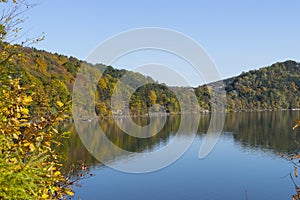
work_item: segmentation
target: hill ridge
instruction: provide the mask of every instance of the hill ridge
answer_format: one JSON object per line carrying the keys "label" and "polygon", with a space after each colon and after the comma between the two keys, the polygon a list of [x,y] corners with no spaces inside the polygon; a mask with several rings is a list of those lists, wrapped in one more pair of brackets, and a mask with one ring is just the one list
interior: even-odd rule
{"label": "hill ridge", "polygon": [[[102,76],[97,86],[96,103],[96,113],[102,116],[111,115],[113,111],[110,106],[110,99],[115,85],[126,72],[131,75],[130,81],[139,81],[147,84],[137,89],[131,97],[130,102],[130,108],[131,114],[138,115],[145,114],[151,109],[157,112],[161,112],[161,108],[155,107],[154,104],[159,104],[168,112],[180,112],[180,107],[175,95],[165,84],[160,84],[152,79],[141,74],[100,64],[93,65],[71,56],[70,57],[55,53],[51,53],[44,50],[39,50],[32,48],[17,46],[18,51],[23,55],[21,58],[17,57],[9,63],[9,71],[8,73],[16,77],[22,77],[23,84],[34,85],[34,90],[37,98],[43,98],[44,106],[50,108],[55,107],[55,102],[60,101],[64,103],[68,102],[71,98],[72,90],[76,75],[81,65],[84,64],[92,68],[102,70]],[[240,75],[222,80],[223,82],[227,97],[227,111],[241,111],[285,109],[291,109],[300,108],[300,72],[299,67],[300,63],[291,60],[281,62],[277,62],[269,66],[241,73]],[[205,111],[210,110],[210,88],[212,83],[194,88],[201,111]],[[184,95],[189,93],[190,87],[185,90],[181,87],[176,88]],[[189,102],[185,102],[186,109],[197,112],[196,108],[188,106]],[[130,91],[132,89],[128,84],[124,84],[122,89]],[[36,111],[39,105],[36,105],[31,109]],[[103,68],[107,69],[103,73]]]}

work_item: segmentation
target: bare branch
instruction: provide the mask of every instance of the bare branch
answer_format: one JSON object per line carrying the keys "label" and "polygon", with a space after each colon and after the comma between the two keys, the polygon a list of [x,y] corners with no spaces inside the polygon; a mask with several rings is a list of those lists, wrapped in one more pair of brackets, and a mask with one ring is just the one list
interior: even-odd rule
{"label": "bare branch", "polygon": [[[4,30],[0,33],[0,41],[2,42],[4,41],[10,43],[21,43],[21,45],[29,45],[35,43],[36,41],[40,41],[43,40],[43,34],[37,37],[31,38],[27,37],[22,42],[22,40],[28,31],[24,32],[22,28],[22,24],[28,19],[24,14],[24,13],[33,8],[38,4],[30,4],[25,0],[20,0],[12,6],[8,6],[8,8],[3,10],[1,15],[0,18],[0,24]],[[4,2],[2,1],[4,0],[0,1],[0,2]]]}

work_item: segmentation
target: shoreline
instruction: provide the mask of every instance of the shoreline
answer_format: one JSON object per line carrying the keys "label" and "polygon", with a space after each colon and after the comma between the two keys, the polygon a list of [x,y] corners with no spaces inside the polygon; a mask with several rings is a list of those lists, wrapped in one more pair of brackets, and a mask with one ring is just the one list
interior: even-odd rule
{"label": "shoreline", "polygon": [[[117,119],[136,118],[151,117],[155,117],[168,116],[166,117],[172,116],[189,114],[193,114],[208,115],[217,111],[208,111],[208,110],[204,112],[187,112],[183,113],[179,112],[173,113],[155,113],[139,115],[118,115],[102,116],[84,117],[78,118],[83,121],[90,122],[93,120],[97,120],[101,119],[102,120],[113,119]],[[292,109],[273,109],[253,110],[241,110],[235,111],[229,110],[231,111],[226,110],[225,113],[250,113],[269,112],[276,112],[281,111],[279,112],[286,111],[300,111],[300,108],[294,108]],[[74,122],[74,120],[72,116],[71,115],[68,119],[62,120],[65,122]]]}

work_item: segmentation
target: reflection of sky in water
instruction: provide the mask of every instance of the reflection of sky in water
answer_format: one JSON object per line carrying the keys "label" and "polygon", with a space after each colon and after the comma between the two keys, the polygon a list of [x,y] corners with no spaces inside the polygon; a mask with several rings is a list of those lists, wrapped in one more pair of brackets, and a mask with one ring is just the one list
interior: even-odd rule
{"label": "reflection of sky in water", "polygon": [[198,153],[201,140],[198,138],[184,156],[169,167],[152,173],[144,174],[129,174],[116,171],[108,168],[104,168],[93,171],[97,175],[82,182],[82,188],[76,188],[76,194],[84,199],[140,199],[146,200],[159,199],[163,200],[168,199],[196,199],[218,199],[222,200],[227,199],[245,199],[245,192],[247,189],[248,199],[289,199],[290,195],[293,191],[293,186],[290,179],[287,175],[291,169],[291,165],[279,158],[267,157],[259,151],[251,152],[241,151],[234,143],[232,137],[226,136],[221,138],[218,144],[208,157],[202,160],[198,160]]}

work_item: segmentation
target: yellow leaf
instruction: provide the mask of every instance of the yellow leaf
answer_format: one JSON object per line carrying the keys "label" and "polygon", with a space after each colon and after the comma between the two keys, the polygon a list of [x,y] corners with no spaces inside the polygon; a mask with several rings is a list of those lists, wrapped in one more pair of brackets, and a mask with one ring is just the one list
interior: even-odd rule
{"label": "yellow leaf", "polygon": [[20,112],[25,115],[29,114],[29,110],[26,108],[21,108]]}
{"label": "yellow leaf", "polygon": [[29,144],[31,143],[27,142],[23,144],[25,147],[31,145]]}
{"label": "yellow leaf", "polygon": [[20,126],[23,127],[30,127],[32,125],[29,123],[21,123]]}
{"label": "yellow leaf", "polygon": [[297,168],[298,167],[294,166],[294,172],[296,179],[298,177],[298,173]]}
{"label": "yellow leaf", "polygon": [[10,158],[10,163],[14,163],[13,164],[17,163],[17,158],[12,158],[11,160]]}
{"label": "yellow leaf", "polygon": [[30,96],[25,96],[27,97],[23,98],[22,103],[25,105],[27,105],[31,103],[32,101],[32,97]]}
{"label": "yellow leaf", "polygon": [[19,106],[17,106],[16,111],[19,112],[20,112],[20,110]]}
{"label": "yellow leaf", "polygon": [[57,101],[56,104],[60,107],[64,106],[64,105],[61,101]]}
{"label": "yellow leaf", "polygon": [[21,118],[21,114],[19,113],[17,113],[16,116],[17,118]]}
{"label": "yellow leaf", "polygon": [[35,150],[35,146],[31,143],[30,142],[29,147],[30,151],[34,151]]}
{"label": "yellow leaf", "polygon": [[53,166],[51,166],[46,170],[51,171],[53,168]]}
{"label": "yellow leaf", "polygon": [[36,141],[39,142],[40,142],[44,139],[43,138],[42,136],[38,136],[37,138],[36,136]]}
{"label": "yellow leaf", "polygon": [[54,133],[58,134],[58,130],[52,127],[52,129]]}
{"label": "yellow leaf", "polygon": [[66,193],[67,195],[72,196],[75,194],[70,190],[67,190]]}
{"label": "yellow leaf", "polygon": [[14,139],[19,139],[18,135],[14,133],[13,136]]}
{"label": "yellow leaf", "polygon": [[293,128],[294,131],[298,126],[299,128],[300,125],[300,120],[295,119],[296,124]]}
{"label": "yellow leaf", "polygon": [[49,197],[49,195],[47,194],[43,194],[41,198],[44,199],[48,199]]}
{"label": "yellow leaf", "polygon": [[63,118],[61,117],[57,117],[56,119],[58,122],[63,121]]}
{"label": "yellow leaf", "polygon": [[60,171],[56,171],[54,174],[54,176],[59,176],[61,174]]}
{"label": "yellow leaf", "polygon": [[46,141],[45,144],[47,147],[50,147],[50,142],[48,141]]}

